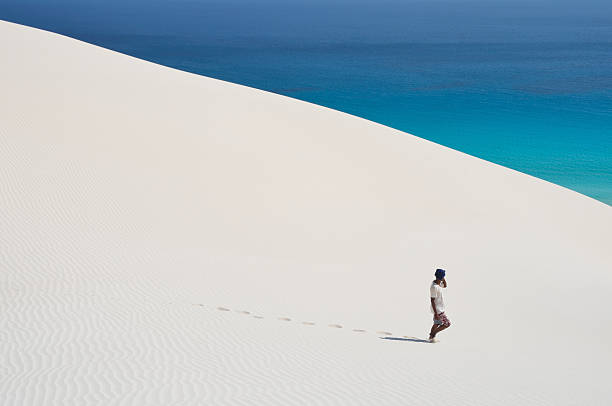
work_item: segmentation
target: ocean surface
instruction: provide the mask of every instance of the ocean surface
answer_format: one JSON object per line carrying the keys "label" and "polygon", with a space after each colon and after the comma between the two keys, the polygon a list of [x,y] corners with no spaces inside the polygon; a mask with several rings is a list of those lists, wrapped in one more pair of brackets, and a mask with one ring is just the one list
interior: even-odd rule
{"label": "ocean surface", "polygon": [[0,0],[0,19],[53,31],[170,67],[274,92],[357,115],[410,133],[569,188],[612,205],[612,5],[599,1],[542,0],[488,1],[365,1],[251,1],[231,0],[219,2],[200,0],[150,1]]}

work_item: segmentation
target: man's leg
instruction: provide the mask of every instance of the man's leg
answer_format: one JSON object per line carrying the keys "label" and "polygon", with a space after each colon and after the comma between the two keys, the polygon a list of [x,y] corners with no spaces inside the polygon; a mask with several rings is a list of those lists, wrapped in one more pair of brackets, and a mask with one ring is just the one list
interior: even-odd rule
{"label": "man's leg", "polygon": [[446,329],[451,326],[450,320],[446,317],[445,313],[440,315],[440,319],[439,322],[442,323],[438,325],[436,331],[434,332],[434,336],[440,332]]}
{"label": "man's leg", "polygon": [[434,323],[431,329],[430,334],[430,339],[435,338],[436,334],[440,331],[440,329],[442,326],[442,321],[434,319]]}
{"label": "man's leg", "polygon": [[435,324],[435,321],[431,329],[429,337],[430,339],[434,338],[438,331],[437,328],[438,330],[439,325]]}
{"label": "man's leg", "polygon": [[436,330],[434,336],[440,332],[448,328],[449,327],[451,326],[449,325],[439,325]]}

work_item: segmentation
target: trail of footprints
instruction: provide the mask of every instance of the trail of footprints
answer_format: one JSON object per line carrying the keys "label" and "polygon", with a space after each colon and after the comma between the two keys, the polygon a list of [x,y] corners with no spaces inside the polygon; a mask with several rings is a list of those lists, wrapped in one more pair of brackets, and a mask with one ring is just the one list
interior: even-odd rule
{"label": "trail of footprints", "polygon": [[[250,316],[257,319],[264,319],[264,316],[253,314],[249,311],[243,310],[235,310],[237,313]],[[391,336],[393,333],[386,331],[376,331],[375,334],[383,336]],[[344,327],[339,324],[330,324],[326,327],[337,329],[341,329]],[[310,321],[302,321],[301,324],[308,326],[315,326],[317,323]],[[368,331],[364,329],[358,329],[356,328],[351,330],[352,332],[357,333],[367,333]],[[223,312],[230,312],[231,309],[224,307],[218,306],[216,309]],[[289,322],[293,320],[288,317],[278,317],[277,320],[282,321]],[[208,307],[203,304],[195,303],[192,305],[202,307]]]}

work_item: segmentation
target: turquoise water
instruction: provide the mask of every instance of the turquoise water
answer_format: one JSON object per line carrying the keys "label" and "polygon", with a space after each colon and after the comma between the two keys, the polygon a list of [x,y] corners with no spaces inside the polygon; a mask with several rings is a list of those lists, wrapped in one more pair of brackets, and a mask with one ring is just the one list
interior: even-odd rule
{"label": "turquoise water", "polygon": [[601,2],[495,2],[437,2],[339,3],[263,2],[256,5],[238,0],[221,3],[206,1],[134,2],[127,5],[117,2],[49,2],[33,1],[0,3],[0,18],[54,31],[161,64],[286,95],[354,114],[562,185],[612,205],[612,8]]}

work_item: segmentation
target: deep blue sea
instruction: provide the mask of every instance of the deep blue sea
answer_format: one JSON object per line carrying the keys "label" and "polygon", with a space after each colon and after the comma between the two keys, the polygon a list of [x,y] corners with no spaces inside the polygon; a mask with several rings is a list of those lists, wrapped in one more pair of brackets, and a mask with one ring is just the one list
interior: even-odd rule
{"label": "deep blue sea", "polygon": [[562,185],[612,205],[612,1],[534,0],[405,0],[349,0],[223,1],[191,0],[105,0],[0,0],[0,19],[43,28],[164,65],[282,94],[357,115]]}

